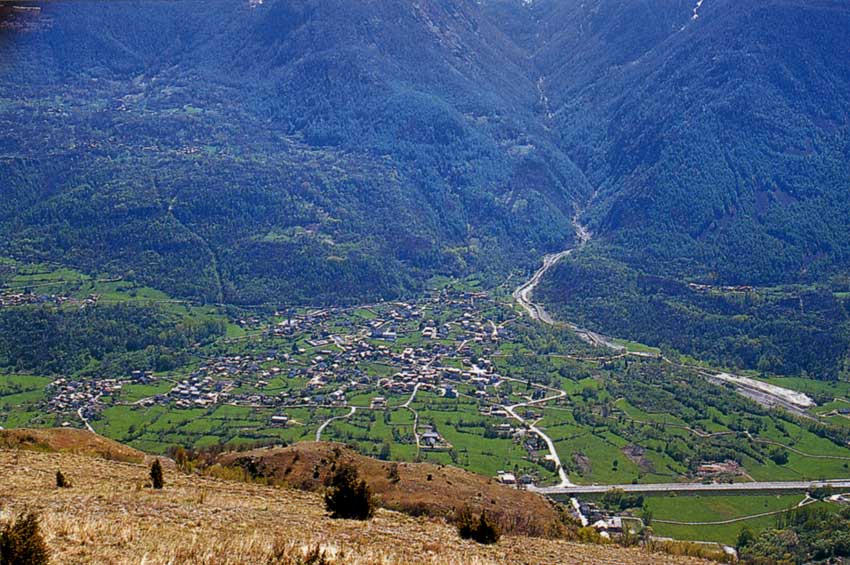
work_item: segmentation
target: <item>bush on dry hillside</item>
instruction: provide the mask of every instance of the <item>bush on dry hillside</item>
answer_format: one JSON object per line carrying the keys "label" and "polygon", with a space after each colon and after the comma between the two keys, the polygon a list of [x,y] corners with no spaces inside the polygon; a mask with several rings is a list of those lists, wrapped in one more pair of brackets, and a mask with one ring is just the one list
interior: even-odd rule
{"label": "bush on dry hillside", "polygon": [[70,488],[71,484],[69,480],[65,477],[61,470],[57,470],[56,475],[56,488]]}
{"label": "bush on dry hillside", "polygon": [[332,518],[367,520],[374,514],[374,501],[370,490],[364,479],[359,481],[357,469],[350,465],[342,464],[330,478],[328,490],[324,497],[326,509],[330,512]]}
{"label": "bush on dry hillside", "polygon": [[46,544],[40,532],[38,515],[31,513],[27,513],[20,516],[15,520],[6,525],[0,532],[0,562],[4,565],[40,565],[49,563],[49,556]]}
{"label": "bush on dry hillside", "polygon": [[482,544],[492,544],[497,543],[500,537],[500,533],[496,524],[488,519],[484,510],[478,517],[474,517],[468,508],[462,510],[457,517],[457,526],[460,537],[464,539],[471,539]]}
{"label": "bush on dry hillside", "polygon": [[150,477],[153,489],[162,489],[164,485],[163,473],[161,464],[159,459],[155,459],[151,466],[150,473]]}

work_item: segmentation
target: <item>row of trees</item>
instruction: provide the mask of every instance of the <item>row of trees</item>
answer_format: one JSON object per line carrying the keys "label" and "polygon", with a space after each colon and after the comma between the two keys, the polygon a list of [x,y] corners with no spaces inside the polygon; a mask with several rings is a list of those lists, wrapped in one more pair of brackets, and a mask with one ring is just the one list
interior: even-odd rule
{"label": "row of trees", "polygon": [[811,505],[794,509],[778,517],[775,528],[766,530],[757,535],[747,527],[741,529],[737,542],[737,546],[741,560],[746,564],[784,563],[841,562],[850,557],[850,508],[845,507],[836,513],[819,506]]}

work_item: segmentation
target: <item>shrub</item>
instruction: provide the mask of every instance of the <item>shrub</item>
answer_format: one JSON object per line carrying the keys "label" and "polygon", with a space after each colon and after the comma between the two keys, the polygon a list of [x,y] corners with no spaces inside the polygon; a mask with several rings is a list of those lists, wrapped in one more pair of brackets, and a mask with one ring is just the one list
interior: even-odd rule
{"label": "shrub", "polygon": [[813,487],[809,489],[808,494],[811,498],[818,500],[823,500],[829,498],[835,494],[835,489],[830,485],[826,485],[821,487]]}
{"label": "shrub", "polygon": [[387,476],[388,480],[392,483],[396,483],[400,481],[399,468],[398,463],[392,463],[389,467],[387,472]]}
{"label": "shrub", "polygon": [[457,526],[460,537],[464,539],[471,539],[482,544],[492,544],[497,543],[500,537],[500,533],[497,526],[487,518],[486,512],[482,511],[476,519],[468,509],[463,509],[457,517]]}
{"label": "shrub", "polygon": [[775,464],[779,465],[783,465],[787,464],[789,460],[789,456],[787,451],[783,449],[777,447],[769,453],[769,457]]}
{"label": "shrub", "polygon": [[70,488],[71,484],[69,480],[65,477],[61,470],[57,470],[56,475],[56,488]]}
{"label": "shrub", "polygon": [[7,565],[38,565],[47,564],[49,560],[47,547],[40,532],[38,517],[33,513],[27,513],[17,518],[14,522],[6,525],[0,532],[0,563]]}
{"label": "shrub", "polygon": [[161,464],[159,459],[155,459],[151,466],[150,473],[151,484],[154,489],[162,489],[164,485],[163,473]]}
{"label": "shrub", "polygon": [[740,531],[736,543],[736,548],[740,551],[750,545],[755,539],[755,535],[751,529],[747,526],[743,526]]}
{"label": "shrub", "polygon": [[358,480],[358,474],[356,469],[350,465],[343,464],[338,467],[330,479],[329,486],[324,498],[326,508],[331,514],[332,518],[367,520],[374,514],[374,502],[369,488],[364,480]]}

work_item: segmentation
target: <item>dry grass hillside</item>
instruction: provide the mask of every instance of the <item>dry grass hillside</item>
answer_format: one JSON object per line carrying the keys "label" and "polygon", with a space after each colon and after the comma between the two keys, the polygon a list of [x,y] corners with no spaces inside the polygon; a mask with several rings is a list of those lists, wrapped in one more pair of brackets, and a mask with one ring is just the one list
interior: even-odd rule
{"label": "dry grass hillside", "polygon": [[326,442],[302,442],[286,448],[265,448],[246,452],[225,454],[218,459],[222,464],[241,467],[258,476],[273,479],[275,483],[315,492],[323,491],[326,479],[339,464],[354,464],[362,478],[366,480],[382,507],[405,512],[409,514],[451,518],[455,511],[467,507],[477,513],[483,510],[498,523],[502,531],[526,535],[555,537],[562,531],[562,525],[559,514],[551,503],[542,496],[500,485],[495,480],[457,468],[423,463],[398,463],[382,461],[361,455],[341,444]]}
{"label": "dry grass hillside", "polygon": [[22,429],[0,430],[0,449],[20,449],[69,453],[75,453],[85,455],[90,455],[112,460],[139,463],[145,460],[146,455],[142,452],[101,436],[83,430],[68,428],[56,428],[54,429]]}
{"label": "dry grass hillside", "polygon": [[[145,488],[149,470],[145,465],[105,459],[89,455],[0,448],[0,503],[3,521],[27,508],[38,511],[54,563],[191,563],[222,564],[304,563],[303,551],[319,546],[329,554],[328,563],[363,564],[461,563],[550,564],[618,564],[697,563],[701,561],[652,554],[640,549],[585,545],[547,539],[504,536],[496,546],[483,546],[459,539],[454,529],[440,520],[381,510],[368,522],[328,519],[319,494],[284,488],[187,475],[166,466],[164,491]],[[74,484],[70,489],[55,489],[54,474],[60,468]]]}

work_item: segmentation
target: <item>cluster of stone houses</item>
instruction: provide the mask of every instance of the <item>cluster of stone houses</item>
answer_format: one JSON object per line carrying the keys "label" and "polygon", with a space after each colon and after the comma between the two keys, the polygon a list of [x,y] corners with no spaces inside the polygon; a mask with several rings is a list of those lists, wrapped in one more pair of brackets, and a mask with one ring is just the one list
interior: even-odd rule
{"label": "cluster of stone houses", "polygon": [[87,380],[83,381],[74,381],[63,377],[55,380],[46,386],[46,409],[51,412],[58,413],[71,412],[82,408],[88,415],[94,415],[96,400],[104,395],[119,394],[126,381],[111,379]]}
{"label": "cluster of stone houses", "polygon": [[6,292],[0,294],[0,308],[12,307],[31,304],[77,305],[81,307],[95,306],[99,299],[98,295],[92,294],[83,299],[79,299],[65,295],[51,294],[35,294],[27,292]]}

